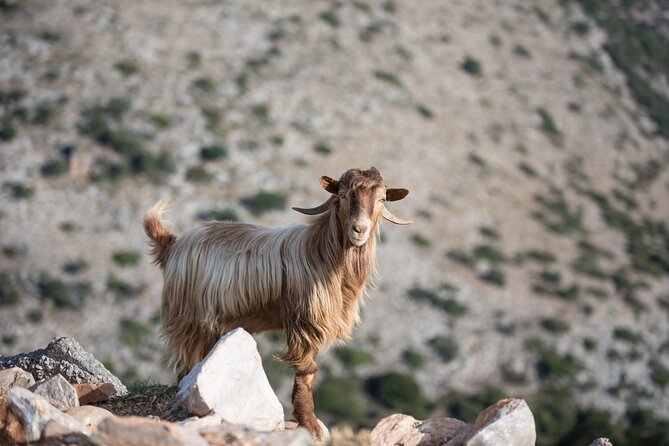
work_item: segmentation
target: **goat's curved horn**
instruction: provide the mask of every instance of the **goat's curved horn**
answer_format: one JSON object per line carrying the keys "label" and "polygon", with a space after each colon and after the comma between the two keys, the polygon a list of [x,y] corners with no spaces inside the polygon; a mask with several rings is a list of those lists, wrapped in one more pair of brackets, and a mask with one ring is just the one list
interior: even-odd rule
{"label": "goat's curved horn", "polygon": [[292,207],[292,209],[298,212],[308,215],[317,215],[325,212],[331,208],[334,200],[336,196],[332,196],[326,201],[317,207],[309,208],[304,208]]}
{"label": "goat's curved horn", "polygon": [[397,217],[392,214],[388,209],[384,207],[382,213],[382,217],[387,220],[395,224],[402,225],[406,225],[414,223],[410,220],[404,220]]}

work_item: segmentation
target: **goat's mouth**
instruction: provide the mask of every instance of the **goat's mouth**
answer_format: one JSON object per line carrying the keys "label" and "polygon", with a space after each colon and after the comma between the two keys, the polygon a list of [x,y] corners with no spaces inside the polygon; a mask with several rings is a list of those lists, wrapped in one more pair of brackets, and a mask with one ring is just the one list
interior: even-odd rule
{"label": "goat's mouth", "polygon": [[357,247],[363,246],[368,240],[369,238],[369,234],[366,234],[362,235],[352,231],[347,235],[351,244]]}

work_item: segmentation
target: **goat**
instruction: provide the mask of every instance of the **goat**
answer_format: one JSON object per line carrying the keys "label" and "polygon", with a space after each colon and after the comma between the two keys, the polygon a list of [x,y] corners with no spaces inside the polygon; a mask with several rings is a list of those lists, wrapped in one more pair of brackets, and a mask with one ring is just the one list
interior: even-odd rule
{"label": "goat", "polygon": [[280,359],[291,362],[295,372],[292,400],[294,418],[318,440],[322,439],[322,430],[314,413],[313,386],[317,369],[316,356],[322,348],[350,337],[353,327],[360,321],[359,305],[375,266],[376,235],[380,216],[396,224],[412,223],[393,216],[383,202],[403,199],[409,192],[405,189],[387,188],[378,170],[373,167],[368,170],[350,169],[337,180],[324,176],[320,178],[321,186],[332,195],[323,204],[313,208],[292,208],[307,215],[319,215],[312,223],[275,228],[268,228],[242,223],[217,221],[203,224],[177,237],[168,231],[161,218],[165,205],[159,202],[145,214],[144,229],[150,240],[151,254],[163,272],[164,282],[161,307],[162,332],[170,359],[180,379],[207,354],[222,334],[240,326],[251,333],[282,329],[286,336],[286,350]]}

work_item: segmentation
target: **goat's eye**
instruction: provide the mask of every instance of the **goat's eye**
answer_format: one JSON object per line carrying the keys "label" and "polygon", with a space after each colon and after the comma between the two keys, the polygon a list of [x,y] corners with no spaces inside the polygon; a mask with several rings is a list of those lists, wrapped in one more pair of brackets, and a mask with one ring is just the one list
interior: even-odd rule
{"label": "goat's eye", "polygon": [[386,201],[386,199],[384,198],[379,198],[378,201],[380,203],[382,203]]}

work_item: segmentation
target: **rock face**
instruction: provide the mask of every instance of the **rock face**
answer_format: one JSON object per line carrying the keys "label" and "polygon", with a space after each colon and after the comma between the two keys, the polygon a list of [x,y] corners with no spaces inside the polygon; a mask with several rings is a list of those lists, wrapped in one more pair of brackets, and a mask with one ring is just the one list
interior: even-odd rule
{"label": "rock face", "polygon": [[14,367],[18,367],[32,374],[36,381],[43,381],[61,373],[69,383],[84,383],[89,382],[112,383],[116,395],[125,395],[127,391],[126,387],[98,361],[90,353],[86,352],[72,337],[60,337],[51,341],[45,349],[39,349],[34,351],[13,356],[0,358],[0,369],[6,369]]}
{"label": "rock face", "polygon": [[378,446],[395,445],[400,444],[404,446],[460,446],[471,429],[467,423],[456,419],[445,417],[436,418],[420,421],[408,415],[400,414],[393,414],[381,420],[371,433],[371,446]]}
{"label": "rock face", "polygon": [[93,444],[109,446],[150,446],[154,445],[169,446],[207,446],[207,442],[195,431],[185,428],[174,423],[155,421],[140,417],[107,417],[97,425],[97,433],[92,436]]}
{"label": "rock face", "polygon": [[75,390],[72,385],[59,374],[45,381],[33,385],[30,389],[33,393],[46,399],[54,406],[59,409],[63,410],[67,408],[79,406],[79,401]]}
{"label": "rock face", "polygon": [[4,395],[6,391],[13,387],[19,387],[28,388],[36,383],[31,374],[17,367],[13,367],[4,370],[0,370],[0,395]]}
{"label": "rock face", "polygon": [[488,446],[510,444],[517,446],[534,446],[536,439],[536,430],[533,416],[527,404],[523,399],[508,398],[499,401],[481,412],[474,423],[471,431],[464,443],[467,446]]}
{"label": "rock face", "polygon": [[45,399],[23,388],[16,387],[9,390],[5,395],[7,407],[4,413],[4,420],[0,420],[3,427],[3,435],[10,438],[15,442],[27,442],[36,441],[49,436],[59,436],[69,433],[75,432],[83,434],[89,433],[79,421],[55,408]]}
{"label": "rock face", "polygon": [[609,439],[607,438],[602,438],[599,438],[593,441],[589,446],[613,446]]}
{"label": "rock face", "polygon": [[182,406],[192,414],[204,416],[214,412],[230,423],[243,424],[260,431],[270,431],[284,429],[283,408],[273,391],[264,372],[255,340],[244,329],[238,328],[222,337],[210,352],[180,383],[177,398]]}

